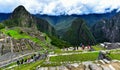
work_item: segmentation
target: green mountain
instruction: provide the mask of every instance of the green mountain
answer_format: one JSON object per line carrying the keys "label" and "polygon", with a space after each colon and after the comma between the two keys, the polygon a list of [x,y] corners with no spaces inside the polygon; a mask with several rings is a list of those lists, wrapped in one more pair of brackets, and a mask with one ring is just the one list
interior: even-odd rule
{"label": "green mountain", "polygon": [[27,27],[35,29],[37,29],[50,35],[56,34],[55,33],[55,31],[53,27],[45,20],[38,18],[35,17],[30,14],[24,7],[24,6],[21,5],[16,8],[15,9],[10,17],[11,18],[3,22],[5,26],[12,27],[18,26],[21,27]]}
{"label": "green mountain", "polygon": [[75,19],[72,23],[72,24],[68,29],[63,35],[62,37],[64,40],[69,42],[73,45],[78,45],[79,47],[80,43],[87,44],[94,44],[95,42],[95,40],[92,34],[86,24],[84,20],[80,18]]}

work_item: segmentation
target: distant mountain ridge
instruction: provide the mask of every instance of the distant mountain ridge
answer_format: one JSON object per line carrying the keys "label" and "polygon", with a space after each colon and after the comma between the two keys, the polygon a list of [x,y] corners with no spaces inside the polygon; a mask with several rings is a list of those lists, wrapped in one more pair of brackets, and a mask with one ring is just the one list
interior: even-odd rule
{"label": "distant mountain ridge", "polygon": [[1,22],[8,19],[10,17],[11,13],[0,13],[0,22]]}
{"label": "distant mountain ridge", "polygon": [[[117,9],[116,9],[111,12],[100,14],[94,14],[80,15],[74,15],[76,14],[70,15],[61,15],[57,16],[47,15],[33,14],[31,15],[34,15],[36,17],[41,18],[46,20],[53,25],[57,25],[56,24],[60,25],[59,22],[60,24],[62,20],[63,21],[67,19],[69,19],[71,18],[72,19],[79,17],[84,19],[86,21],[87,25],[92,26],[95,22],[100,20],[101,19],[106,18],[110,18],[116,14]],[[11,13],[6,14],[8,13],[0,13],[0,20],[1,18],[0,22],[9,18],[11,14]],[[67,21],[66,20],[66,22],[67,22]],[[70,17],[70,18],[69,18],[69,17]]]}
{"label": "distant mountain ridge", "polygon": [[85,20],[85,22],[90,29],[91,29],[92,26],[97,22],[103,19],[107,19],[112,17],[113,16],[117,13],[116,11],[118,10],[116,9],[111,12],[100,14],[95,14],[81,15],[63,15],[57,16],[43,15],[36,14],[35,16],[39,18],[45,19],[46,20],[51,24],[53,25],[56,30],[56,32],[59,36],[60,35],[64,34],[64,31],[65,33],[72,24],[72,22],[78,18],[83,18],[81,19]]}
{"label": "distant mountain ridge", "polygon": [[84,19],[84,20],[88,23],[86,24],[91,26],[91,24],[94,25],[92,24],[99,20],[105,18],[110,18],[116,14],[117,12],[116,13],[117,9],[114,9],[113,11],[105,13],[99,14],[88,14],[84,15],[86,14],[80,15],[74,15],[76,14],[70,15],[61,15],[57,16],[49,15],[43,15],[37,14],[34,16],[48,20],[48,23],[50,21],[54,22],[51,24],[55,25],[60,23],[59,22],[63,21],[61,20],[63,19],[64,20],[70,18],[68,17],[72,18],[70,17],[75,18],[79,18],[79,17]]}

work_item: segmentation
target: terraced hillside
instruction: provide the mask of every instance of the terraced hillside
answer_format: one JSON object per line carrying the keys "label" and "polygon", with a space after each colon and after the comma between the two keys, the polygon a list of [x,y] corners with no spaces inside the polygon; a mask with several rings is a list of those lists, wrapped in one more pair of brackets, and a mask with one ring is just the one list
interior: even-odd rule
{"label": "terraced hillside", "polygon": [[29,29],[31,28],[25,28],[15,27],[17,28],[6,29],[2,29],[1,32],[1,38],[0,36],[1,40],[2,52],[0,53],[4,54],[8,52],[9,50],[10,52],[11,45],[13,47],[13,51],[16,52],[27,50],[38,50],[48,48],[50,45],[50,40],[47,35],[43,33],[36,30],[31,29],[33,30]]}

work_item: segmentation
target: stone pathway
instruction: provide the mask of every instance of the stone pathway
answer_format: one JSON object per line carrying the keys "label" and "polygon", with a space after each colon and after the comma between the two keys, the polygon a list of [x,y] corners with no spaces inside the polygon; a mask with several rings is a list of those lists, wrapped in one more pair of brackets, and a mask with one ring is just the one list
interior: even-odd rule
{"label": "stone pathway", "polygon": [[100,52],[98,51],[93,51],[87,52],[89,51],[86,51],[82,52],[78,52],[66,53],[54,54],[50,54],[48,55],[49,57],[62,55],[67,55],[78,54],[89,53]]}

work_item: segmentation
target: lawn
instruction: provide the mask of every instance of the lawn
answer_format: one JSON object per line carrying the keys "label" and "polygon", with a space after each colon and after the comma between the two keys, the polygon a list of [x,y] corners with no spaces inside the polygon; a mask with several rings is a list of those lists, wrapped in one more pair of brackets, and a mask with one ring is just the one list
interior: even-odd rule
{"label": "lawn", "polygon": [[98,57],[98,52],[94,52],[92,53],[84,53],[78,54],[66,55],[62,55],[50,57],[50,62],[59,62],[57,63],[63,62],[67,62],[72,61],[70,62],[74,61],[72,62],[77,61],[82,61],[80,62],[85,61],[93,61],[97,59]]}
{"label": "lawn", "polygon": [[113,53],[108,56],[113,59],[120,60],[120,52],[119,54],[115,53]]}
{"label": "lawn", "polygon": [[115,59],[120,60],[120,49],[116,49],[118,50],[112,50],[110,51],[110,55],[108,55],[111,59]]}

